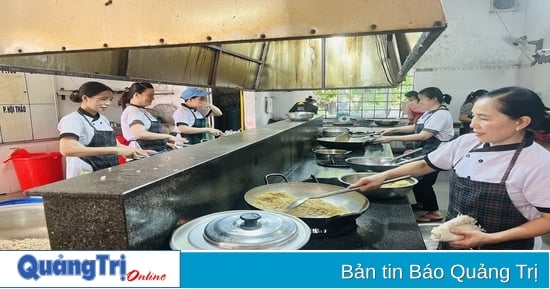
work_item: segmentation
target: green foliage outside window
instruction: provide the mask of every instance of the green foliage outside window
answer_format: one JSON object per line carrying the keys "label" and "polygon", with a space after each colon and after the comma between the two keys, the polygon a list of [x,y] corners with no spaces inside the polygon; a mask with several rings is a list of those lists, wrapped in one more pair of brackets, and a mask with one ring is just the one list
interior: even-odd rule
{"label": "green foliage outside window", "polygon": [[402,83],[396,87],[388,88],[342,89],[338,90],[318,90],[313,92],[318,100],[319,108],[319,113],[324,114],[326,118],[335,118],[344,115],[357,119],[380,118],[395,118],[406,117],[403,111],[404,105],[407,101],[404,95],[407,91],[413,90],[413,74],[411,71]]}

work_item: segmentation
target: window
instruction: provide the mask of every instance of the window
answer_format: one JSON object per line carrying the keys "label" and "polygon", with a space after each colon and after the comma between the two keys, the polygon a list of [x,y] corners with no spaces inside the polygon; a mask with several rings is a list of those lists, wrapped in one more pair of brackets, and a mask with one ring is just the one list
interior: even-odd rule
{"label": "window", "polygon": [[355,119],[384,118],[397,118],[406,117],[405,105],[407,100],[404,94],[413,89],[413,73],[410,71],[405,80],[398,86],[394,88],[347,89],[333,90],[321,90],[313,92],[318,97],[319,109],[319,114],[324,114],[325,118],[337,118],[341,116],[348,116]]}

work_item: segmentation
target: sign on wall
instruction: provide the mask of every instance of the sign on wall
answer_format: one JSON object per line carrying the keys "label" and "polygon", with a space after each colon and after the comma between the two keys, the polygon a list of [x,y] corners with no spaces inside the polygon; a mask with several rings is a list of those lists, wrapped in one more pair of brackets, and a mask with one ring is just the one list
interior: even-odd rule
{"label": "sign on wall", "polygon": [[[0,142],[14,142],[57,137],[57,115],[53,97],[51,95],[53,92],[53,84],[51,81],[51,76],[26,75],[22,73],[0,72]],[[34,92],[29,94],[29,89]],[[50,97],[44,97],[45,94]]]}

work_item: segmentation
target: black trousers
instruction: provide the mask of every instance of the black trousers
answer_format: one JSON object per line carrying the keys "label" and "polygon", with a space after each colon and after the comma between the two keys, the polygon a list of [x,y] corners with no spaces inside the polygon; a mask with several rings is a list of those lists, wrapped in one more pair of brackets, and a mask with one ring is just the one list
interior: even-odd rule
{"label": "black trousers", "polygon": [[424,210],[428,211],[432,211],[439,210],[436,194],[433,188],[433,186],[436,182],[439,171],[436,171],[425,175],[421,177],[419,181],[412,189],[416,199],[417,203],[422,205]]}

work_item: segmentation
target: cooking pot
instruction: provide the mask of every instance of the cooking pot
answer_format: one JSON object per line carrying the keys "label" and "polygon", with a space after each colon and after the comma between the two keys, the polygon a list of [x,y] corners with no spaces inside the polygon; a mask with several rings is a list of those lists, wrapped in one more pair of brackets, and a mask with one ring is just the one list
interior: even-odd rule
{"label": "cooking pot", "polygon": [[[368,198],[377,199],[390,199],[403,197],[407,195],[411,190],[412,186],[418,183],[418,179],[411,177],[401,181],[407,181],[409,184],[397,187],[387,187],[391,184],[384,185],[379,188],[363,192]],[[338,180],[345,185],[348,186],[351,184],[355,183],[364,177],[369,176],[376,174],[376,173],[371,172],[365,173],[356,173],[344,175],[339,177]]]}
{"label": "cooking pot", "polygon": [[[362,194],[355,191],[323,198],[322,200],[329,203],[346,209],[349,213],[333,216],[300,216],[299,218],[306,222],[310,226],[312,234],[339,234],[355,228],[356,226],[355,220],[366,211],[370,204],[367,198]],[[286,192],[294,197],[313,196],[342,189],[343,187],[334,185],[314,183],[298,182],[289,182],[283,174],[274,173],[266,175],[265,180],[267,184],[262,186],[256,187],[246,192],[244,196],[246,202],[251,206],[258,209],[263,209],[256,206],[256,200],[259,195],[269,192]],[[269,177],[279,176],[286,181],[282,183],[269,183]],[[288,213],[292,214],[292,211]]]}
{"label": "cooking pot", "polygon": [[347,128],[339,127],[335,127],[331,128],[323,128],[322,131],[322,136],[325,137],[335,137],[342,134],[349,134],[350,132],[351,131]]}
{"label": "cooking pot", "polygon": [[389,157],[351,157],[344,160],[354,171],[359,172],[368,172],[366,171],[380,172],[395,168],[401,165],[411,162],[423,159],[425,157],[422,155],[416,157],[399,162],[388,162],[393,158]]}
{"label": "cooking pot", "polygon": [[371,143],[377,138],[373,135],[367,135],[369,136],[355,138],[351,138],[347,141],[340,142],[335,140],[336,137],[327,137],[317,138],[316,141],[321,145],[328,148],[337,149],[352,150],[350,151],[359,150],[364,150],[366,144]]}
{"label": "cooking pot", "polygon": [[385,127],[390,127],[395,126],[400,123],[400,120],[390,119],[373,119],[374,123],[378,126]]}
{"label": "cooking pot", "polygon": [[236,210],[210,214],[193,220],[179,227],[172,235],[170,242],[170,247],[175,250],[296,250],[301,248],[309,241],[311,234],[310,229],[305,222],[294,216],[282,213],[254,210]]}
{"label": "cooking pot", "polygon": [[[41,198],[37,197],[27,198],[13,199],[0,202],[0,239],[12,241],[19,240],[18,248],[11,248],[14,249],[37,250],[49,249],[47,225],[46,225],[44,209]],[[38,239],[28,244],[21,241],[26,239]],[[44,241],[37,243],[37,240]],[[0,248],[1,249],[10,249],[8,248]]]}
{"label": "cooking pot", "polygon": [[318,164],[323,165],[345,166],[349,166],[345,161],[351,152],[350,150],[336,149],[327,149],[319,148],[313,150]]}
{"label": "cooking pot", "polygon": [[289,120],[294,121],[306,121],[312,119],[314,115],[314,113],[310,112],[301,111],[299,112],[291,112],[286,114]]}

